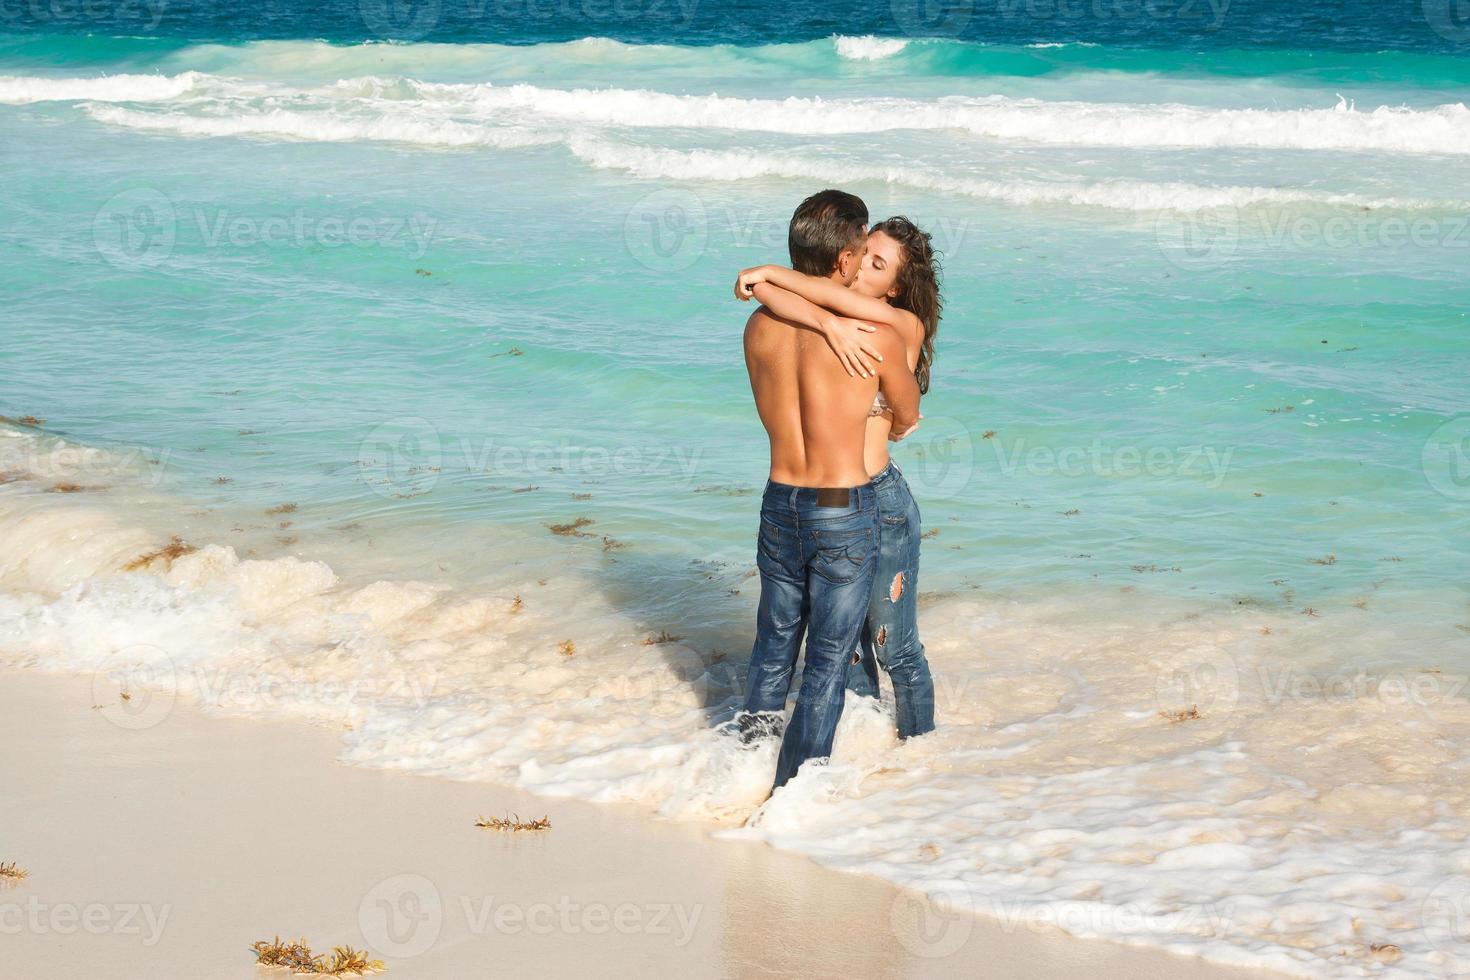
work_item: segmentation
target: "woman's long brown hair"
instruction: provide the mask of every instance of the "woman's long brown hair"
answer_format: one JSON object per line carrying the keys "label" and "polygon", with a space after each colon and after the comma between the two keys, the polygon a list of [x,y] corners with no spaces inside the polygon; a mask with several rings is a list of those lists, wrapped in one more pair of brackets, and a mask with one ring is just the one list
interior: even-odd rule
{"label": "woman's long brown hair", "polygon": [[895,216],[871,226],[870,233],[880,231],[897,241],[903,251],[903,259],[896,281],[897,293],[891,300],[892,306],[912,312],[923,323],[924,335],[915,372],[921,393],[929,391],[930,370],[934,357],[934,342],[942,312],[939,278],[940,272],[938,259],[930,236],[905,217]]}

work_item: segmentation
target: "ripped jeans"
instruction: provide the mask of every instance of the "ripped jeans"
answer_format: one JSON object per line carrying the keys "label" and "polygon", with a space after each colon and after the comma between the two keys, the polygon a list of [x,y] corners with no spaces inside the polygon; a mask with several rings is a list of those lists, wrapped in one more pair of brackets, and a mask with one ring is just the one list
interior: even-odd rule
{"label": "ripped jeans", "polygon": [[894,690],[896,723],[901,740],[935,730],[933,681],[917,628],[917,595],[921,531],[919,510],[898,467],[892,461],[872,480],[878,503],[880,533],[876,575],[861,636],[861,655],[850,665],[847,686],[857,695],[877,698],[879,694],[879,667],[888,673]]}

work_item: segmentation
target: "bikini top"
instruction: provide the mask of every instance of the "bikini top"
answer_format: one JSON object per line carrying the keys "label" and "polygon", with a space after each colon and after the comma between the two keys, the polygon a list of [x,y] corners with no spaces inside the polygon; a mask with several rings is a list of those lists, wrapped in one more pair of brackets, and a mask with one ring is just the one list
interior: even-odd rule
{"label": "bikini top", "polygon": [[882,415],[890,411],[890,407],[881,391],[879,391],[876,395],[869,412],[869,417],[874,417]]}

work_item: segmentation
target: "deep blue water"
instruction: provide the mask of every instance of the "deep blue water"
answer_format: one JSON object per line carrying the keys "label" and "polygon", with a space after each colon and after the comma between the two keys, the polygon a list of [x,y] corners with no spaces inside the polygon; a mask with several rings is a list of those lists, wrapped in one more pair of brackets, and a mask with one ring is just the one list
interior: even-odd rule
{"label": "deep blue water", "polygon": [[6,0],[0,3],[0,32],[174,37],[192,40],[313,39],[347,42],[380,39],[529,44],[599,36],[637,43],[711,44],[732,43],[745,45],[807,41],[834,34],[954,38],[999,45],[1072,42],[1199,51],[1260,48],[1329,51],[1400,51],[1465,53],[1470,42],[1470,6],[1460,0],[1339,0],[1335,2],[1286,3],[1275,0],[905,0],[853,5],[800,0],[741,0],[732,4],[693,0],[268,0],[258,3],[213,0]]}

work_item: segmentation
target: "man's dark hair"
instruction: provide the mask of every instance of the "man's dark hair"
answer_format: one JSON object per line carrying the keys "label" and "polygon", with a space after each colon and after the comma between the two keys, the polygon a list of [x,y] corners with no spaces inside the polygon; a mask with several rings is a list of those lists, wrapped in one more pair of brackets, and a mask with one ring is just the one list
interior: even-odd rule
{"label": "man's dark hair", "polygon": [[868,209],[862,200],[854,195],[837,190],[827,189],[812,195],[803,201],[794,213],[789,226],[788,246],[793,269],[804,274],[823,277],[831,275],[843,250],[855,245],[862,239],[869,219]]}

